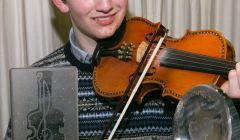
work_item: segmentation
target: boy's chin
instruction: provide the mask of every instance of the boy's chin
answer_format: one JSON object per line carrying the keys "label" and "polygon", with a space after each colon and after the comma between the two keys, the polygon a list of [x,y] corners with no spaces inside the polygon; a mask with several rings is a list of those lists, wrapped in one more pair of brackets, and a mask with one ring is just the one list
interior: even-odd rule
{"label": "boy's chin", "polygon": [[105,34],[100,34],[96,37],[99,39],[105,39],[110,37],[113,36],[114,33],[103,33]]}

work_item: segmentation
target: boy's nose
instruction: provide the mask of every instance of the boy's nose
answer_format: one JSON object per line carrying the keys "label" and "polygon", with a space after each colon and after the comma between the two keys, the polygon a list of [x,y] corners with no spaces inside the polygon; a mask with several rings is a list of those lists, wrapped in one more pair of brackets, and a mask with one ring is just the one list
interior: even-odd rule
{"label": "boy's nose", "polygon": [[113,6],[112,4],[112,0],[97,0],[97,2],[95,6],[95,7],[97,11],[106,13],[112,10]]}

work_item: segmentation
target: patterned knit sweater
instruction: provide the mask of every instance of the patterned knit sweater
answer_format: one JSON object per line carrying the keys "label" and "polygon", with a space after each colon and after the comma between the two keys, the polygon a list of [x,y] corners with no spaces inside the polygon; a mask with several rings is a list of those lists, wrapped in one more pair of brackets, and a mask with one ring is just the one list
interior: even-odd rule
{"label": "patterned knit sweater", "polygon": [[[117,101],[113,101],[105,100],[98,96],[96,94],[93,89],[92,82],[92,72],[93,68],[92,65],[82,63],[76,59],[73,55],[70,50],[70,43],[67,43],[65,46],[58,49],[41,60],[37,62],[32,65],[34,67],[61,67],[68,66],[72,65],[78,67],[78,97],[79,103],[78,107],[79,113],[79,139],[87,140],[94,139],[100,139],[102,133],[107,124],[110,119],[112,114],[114,111],[114,107],[117,103]],[[132,105],[128,110],[114,135],[113,139],[138,140],[169,140],[173,139],[172,134],[172,119],[174,112],[175,106],[168,105],[159,97],[147,97],[149,98],[146,102],[141,105]]]}

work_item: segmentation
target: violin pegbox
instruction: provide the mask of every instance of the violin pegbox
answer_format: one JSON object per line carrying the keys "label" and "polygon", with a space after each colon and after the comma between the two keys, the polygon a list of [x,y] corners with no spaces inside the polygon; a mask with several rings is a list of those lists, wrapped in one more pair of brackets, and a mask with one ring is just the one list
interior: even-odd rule
{"label": "violin pegbox", "polygon": [[132,43],[129,43],[123,42],[122,46],[117,50],[118,54],[118,59],[125,61],[127,61],[131,59],[133,54],[133,50],[135,47],[136,46]]}

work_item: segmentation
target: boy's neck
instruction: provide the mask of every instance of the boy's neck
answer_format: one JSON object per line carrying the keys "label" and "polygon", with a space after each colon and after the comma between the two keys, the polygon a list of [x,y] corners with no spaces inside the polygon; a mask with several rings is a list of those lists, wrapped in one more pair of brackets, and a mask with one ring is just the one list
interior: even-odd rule
{"label": "boy's neck", "polygon": [[73,26],[74,33],[76,41],[77,47],[78,47],[89,54],[93,54],[94,51],[97,44],[97,41],[81,33],[76,27],[77,26]]}

